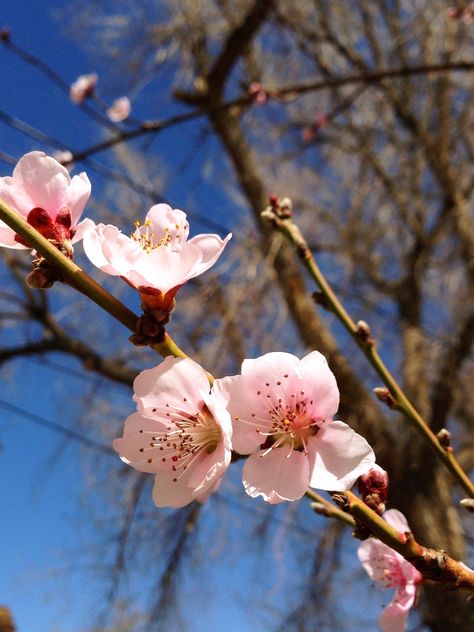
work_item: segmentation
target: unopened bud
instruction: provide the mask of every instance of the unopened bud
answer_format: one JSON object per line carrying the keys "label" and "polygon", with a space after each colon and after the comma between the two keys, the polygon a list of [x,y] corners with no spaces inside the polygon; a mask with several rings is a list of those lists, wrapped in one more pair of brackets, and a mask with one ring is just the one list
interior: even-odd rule
{"label": "unopened bud", "polygon": [[447,429],[443,428],[436,434],[439,444],[446,450],[450,448],[451,448],[451,434]]}
{"label": "unopened bud", "polygon": [[280,218],[285,219],[290,218],[292,215],[292,203],[290,198],[286,197],[280,201],[279,209],[279,213]]}
{"label": "unopened bud", "polygon": [[9,27],[4,27],[0,29],[0,40],[6,43],[10,42],[11,31]]}
{"label": "unopened bud", "polygon": [[357,487],[363,501],[373,510],[380,515],[385,511],[385,504],[388,494],[389,480],[387,472],[375,464],[368,472],[357,479]]}
{"label": "unopened bud", "polygon": [[466,498],[461,500],[459,504],[470,513],[474,513],[474,499],[468,498]]}
{"label": "unopened bud", "polygon": [[363,541],[369,538],[372,534],[369,528],[362,524],[358,524],[352,533],[353,537],[362,541]]}
{"label": "unopened bud", "polygon": [[56,279],[50,274],[50,270],[47,268],[37,267],[30,272],[27,277],[27,282],[29,286],[35,289],[47,289],[53,286]]}
{"label": "unopened bud", "polygon": [[374,341],[371,335],[371,330],[369,325],[364,320],[359,320],[356,325],[356,330],[359,337],[365,344],[369,346],[373,346]]}
{"label": "unopened bud", "polygon": [[395,399],[387,387],[377,387],[372,390],[378,399],[392,409],[396,408],[397,404]]}

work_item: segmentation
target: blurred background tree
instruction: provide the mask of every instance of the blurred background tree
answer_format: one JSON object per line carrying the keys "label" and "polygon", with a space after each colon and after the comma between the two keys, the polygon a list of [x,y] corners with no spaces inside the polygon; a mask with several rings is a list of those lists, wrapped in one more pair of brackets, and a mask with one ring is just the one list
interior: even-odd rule
{"label": "blurred background tree", "polygon": [[[99,77],[98,92],[105,97],[124,92],[133,100],[132,118],[119,125],[106,120],[101,101],[92,99],[82,107],[84,114],[69,139],[55,139],[52,130],[22,129],[35,139],[30,148],[71,150],[76,170],[86,170],[95,184],[88,215],[126,230],[160,199],[188,211],[193,231],[235,234],[218,267],[181,289],[169,329],[183,348],[217,376],[238,373],[241,360],[277,349],[301,355],[311,348],[323,352],[336,376],[341,393],[340,416],[368,439],[391,480],[389,506],[402,510],[419,541],[465,560],[468,554],[467,518],[455,508],[461,492],[424,442],[400,416],[380,406],[371,391],[380,381],[339,324],[311,299],[312,286],[291,249],[259,217],[271,194],[292,197],[295,217],[321,266],[354,318],[368,321],[384,358],[435,432],[448,427],[463,468],[473,471],[472,398],[474,319],[473,136],[473,25],[468,17],[455,17],[443,1],[366,0],[356,3],[319,0],[210,0],[90,2],[74,1],[59,15],[70,36],[87,48]],[[82,512],[95,526],[97,547],[88,551],[95,573],[103,572],[105,596],[90,630],[182,630],[191,622],[207,591],[211,597],[217,581],[235,586],[239,608],[266,630],[356,630],[375,625],[376,610],[362,613],[356,600],[371,600],[370,584],[356,564],[351,530],[312,514],[305,502],[273,508],[245,497],[239,481],[240,464],[234,464],[221,490],[206,503],[175,511],[157,511],[150,499],[151,478],[122,467],[102,446],[109,446],[131,409],[128,397],[134,374],[157,361],[150,351],[130,347],[122,329],[105,318],[84,316],[91,307],[65,287],[43,293],[30,290],[23,281],[29,260],[2,250],[2,364],[11,365],[26,355],[58,358],[57,353],[73,356],[98,377],[83,400],[81,441],[101,429],[100,445],[85,452],[91,489]],[[474,630],[474,609],[462,593],[424,586],[418,609],[417,630]],[[4,34],[4,46],[67,93],[68,85],[39,58],[25,56],[25,44]],[[134,294],[122,283],[99,279],[136,310]],[[118,384],[124,395],[112,396],[108,382]],[[20,120],[1,119],[18,130]],[[14,164],[20,155],[2,158]],[[38,103],[47,117],[47,102]]]}

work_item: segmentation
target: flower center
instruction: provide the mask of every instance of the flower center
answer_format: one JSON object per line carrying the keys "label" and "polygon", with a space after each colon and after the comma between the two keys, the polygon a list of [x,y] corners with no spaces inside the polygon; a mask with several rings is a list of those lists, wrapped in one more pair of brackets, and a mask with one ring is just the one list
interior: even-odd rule
{"label": "flower center", "polygon": [[[166,227],[163,230],[164,234],[161,238],[157,240],[155,235],[151,230],[152,222],[148,218],[143,225],[140,221],[135,221],[135,231],[131,233],[131,238],[138,243],[141,249],[145,251],[148,255],[152,251],[161,246],[166,246],[179,247],[185,236],[184,232],[182,237],[179,231],[181,227],[179,224],[175,224],[172,228]],[[187,225],[182,228],[186,229]]]}
{"label": "flower center", "polygon": [[[140,448],[141,453],[150,448],[159,449],[161,462],[170,464],[172,471],[178,474],[172,481],[176,482],[195,461],[204,454],[210,454],[216,449],[221,440],[221,430],[214,417],[205,405],[193,415],[167,404],[165,410],[153,409],[162,419],[164,413],[170,422],[165,431],[155,432],[146,448]],[[155,459],[151,458],[147,460],[150,464]]]}
{"label": "flower center", "polygon": [[390,554],[390,556],[387,556],[384,563],[384,567],[382,571],[382,576],[380,579],[381,586],[384,588],[391,588],[403,586],[406,584],[406,580],[399,562],[395,555]]}
{"label": "flower center", "polygon": [[290,445],[290,451],[294,450],[307,452],[307,441],[308,437],[313,436],[317,433],[318,427],[315,420],[309,417],[307,413],[307,400],[302,400],[296,401],[296,393],[291,396],[293,401],[285,405],[279,399],[277,405],[270,411],[272,423],[269,431],[265,432],[259,429],[260,434],[267,437],[270,444],[269,449],[281,446]]}
{"label": "flower center", "polygon": [[[268,409],[268,417],[259,416],[255,412],[251,412],[251,419],[242,419],[238,417],[234,417],[236,421],[255,426],[255,430],[263,437],[262,446],[265,451],[261,456],[268,454],[272,449],[284,446],[289,446],[288,457],[295,450],[307,453],[307,439],[317,434],[320,425],[325,420],[313,418],[308,411],[308,406],[312,407],[315,402],[306,395],[304,390],[288,394],[282,387],[282,380],[276,380],[273,386],[269,381],[265,382],[265,387],[256,391],[257,399],[263,400]],[[289,374],[284,374],[283,379],[288,378]]]}

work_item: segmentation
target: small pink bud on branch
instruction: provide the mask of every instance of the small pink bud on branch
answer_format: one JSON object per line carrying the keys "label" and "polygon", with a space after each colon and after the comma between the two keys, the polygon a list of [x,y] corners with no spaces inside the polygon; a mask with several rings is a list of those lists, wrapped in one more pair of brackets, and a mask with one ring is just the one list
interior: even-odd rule
{"label": "small pink bud on branch", "polygon": [[357,480],[357,488],[363,501],[368,506],[380,516],[385,510],[385,505],[388,495],[389,480],[387,472],[376,465]]}
{"label": "small pink bud on branch", "polygon": [[373,391],[377,398],[391,409],[397,409],[397,403],[395,399],[387,387],[377,387],[373,389]]}

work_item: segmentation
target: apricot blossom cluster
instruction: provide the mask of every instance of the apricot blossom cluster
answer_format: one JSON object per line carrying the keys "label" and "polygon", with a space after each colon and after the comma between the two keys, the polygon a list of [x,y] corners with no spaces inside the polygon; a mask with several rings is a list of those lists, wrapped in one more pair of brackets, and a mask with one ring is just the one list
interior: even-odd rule
{"label": "apricot blossom cluster", "polygon": [[[350,488],[358,477],[368,471],[375,462],[374,453],[366,441],[343,422],[332,420],[339,404],[339,394],[335,378],[322,354],[314,351],[301,360],[289,353],[269,353],[259,358],[244,361],[240,375],[215,380],[212,389],[205,370],[190,359],[167,358],[158,367],[141,372],[134,384],[137,411],[126,420],[124,435],[113,444],[124,461],[137,469],[156,474],[154,500],[158,506],[180,507],[195,499],[202,500],[217,487],[230,462],[232,450],[247,457],[243,470],[243,483],[247,494],[275,503],[302,498],[308,486],[326,490],[342,491]],[[189,225],[184,212],[164,204],[153,205],[142,224],[138,221],[129,237],[113,225],[95,224],[90,219],[77,223],[90,193],[90,184],[85,173],[71,178],[64,166],[41,152],[32,152],[20,160],[11,177],[0,178],[0,195],[46,238],[72,254],[71,244],[82,238],[85,253],[93,264],[105,273],[120,277],[139,292],[143,309],[163,323],[167,322],[177,291],[185,282],[209,269],[219,258],[231,236],[221,239],[218,235],[202,234],[189,239]],[[28,244],[11,229],[0,224],[0,244],[13,248],[28,248]]]}
{"label": "apricot blossom cluster", "polygon": [[[156,367],[142,371],[134,381],[135,411],[126,419],[123,435],[112,443],[123,461],[139,471],[156,474],[152,498],[158,507],[183,507],[194,500],[203,501],[218,488],[234,453],[247,457],[243,467],[243,484],[247,494],[273,504],[300,499],[309,487],[336,492],[348,490],[360,476],[366,494],[375,498],[368,483],[377,475],[376,509],[381,513],[386,499],[387,475],[375,465],[375,456],[367,441],[342,421],[334,420],[339,404],[339,393],[335,378],[323,356],[316,350],[301,359],[289,353],[275,352],[243,361],[240,374],[213,380],[199,364],[186,357],[168,357]],[[68,256],[73,257],[72,245],[82,239],[85,253],[91,262],[104,273],[120,277],[139,293],[144,314],[156,318],[161,326],[169,319],[177,291],[187,281],[207,271],[220,257],[232,235],[201,234],[189,239],[189,225],[185,213],[166,204],[155,204],[148,212],[143,224],[137,221],[130,235],[123,234],[115,225],[96,224],[90,219],[79,221],[92,189],[85,172],[71,178],[66,168],[53,158],[35,150],[20,159],[11,176],[0,178],[0,197],[47,239]],[[421,576],[407,561],[380,542],[371,538],[359,547],[359,559],[371,578],[386,588],[395,587],[396,594],[379,621],[383,630],[400,632],[404,629],[409,608],[413,605]],[[0,221],[0,246],[29,250],[39,259],[29,243]],[[94,91],[96,76],[79,79],[70,96],[79,103]],[[407,530],[406,519],[392,509],[383,515],[389,523]]]}

